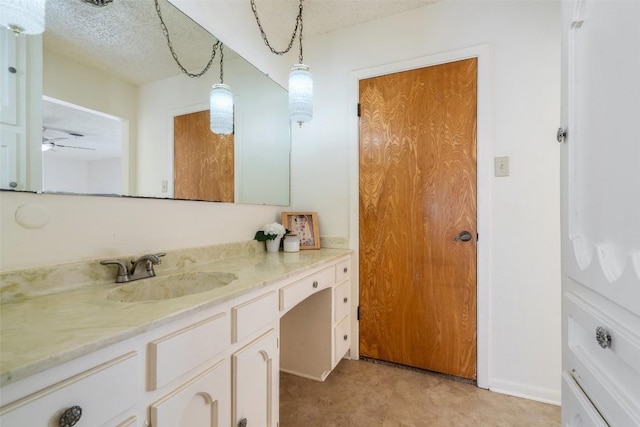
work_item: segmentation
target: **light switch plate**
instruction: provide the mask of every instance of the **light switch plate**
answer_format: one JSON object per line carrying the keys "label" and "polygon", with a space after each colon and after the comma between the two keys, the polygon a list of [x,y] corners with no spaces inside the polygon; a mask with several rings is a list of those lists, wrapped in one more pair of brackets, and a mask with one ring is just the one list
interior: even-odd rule
{"label": "light switch plate", "polygon": [[508,156],[504,156],[500,157],[495,157],[494,161],[495,177],[505,177],[510,175],[510,171],[509,158]]}

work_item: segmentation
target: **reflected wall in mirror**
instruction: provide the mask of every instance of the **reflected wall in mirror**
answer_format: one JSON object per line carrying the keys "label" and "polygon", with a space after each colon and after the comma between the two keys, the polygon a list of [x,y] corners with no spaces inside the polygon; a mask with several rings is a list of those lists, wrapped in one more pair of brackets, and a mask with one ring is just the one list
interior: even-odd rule
{"label": "reflected wall in mirror", "polygon": [[[58,0],[46,2],[46,30],[42,37],[43,115],[42,129],[43,157],[43,191],[100,194],[117,194],[147,197],[173,198],[174,180],[173,155],[174,117],[208,109],[208,98],[211,85],[220,81],[218,52],[207,73],[199,78],[190,78],[182,73],[172,57],[152,0],[117,0],[104,7],[95,7],[77,0]],[[224,83],[229,84],[234,94],[234,203],[282,205],[289,205],[289,173],[290,139],[286,91],[242,58],[224,46]],[[190,73],[200,73],[211,59],[215,38],[165,0],[159,0],[162,16],[170,33],[172,45],[181,62]]]}

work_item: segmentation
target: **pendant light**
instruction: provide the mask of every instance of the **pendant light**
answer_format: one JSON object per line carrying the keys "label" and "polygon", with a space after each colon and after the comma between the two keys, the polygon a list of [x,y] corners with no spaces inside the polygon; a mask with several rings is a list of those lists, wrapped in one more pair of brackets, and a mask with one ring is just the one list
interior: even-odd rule
{"label": "pendant light", "polygon": [[12,31],[17,35],[22,34],[41,34],[45,28],[45,0],[0,0],[0,25],[7,28]]}
{"label": "pendant light", "polygon": [[299,12],[296,19],[296,24],[287,48],[281,51],[275,50],[270,44],[260,22],[257,11],[255,0],[251,0],[251,6],[264,42],[274,54],[282,55],[291,49],[297,34],[299,35],[299,62],[293,65],[290,72],[288,85],[289,89],[289,113],[290,121],[296,122],[300,125],[311,120],[313,116],[313,85],[312,76],[307,65],[303,64],[303,47],[302,43],[303,35],[303,0],[299,0]]}
{"label": "pendant light", "polygon": [[311,120],[313,116],[313,83],[311,74],[309,71],[309,67],[301,63],[293,65],[289,77],[289,111],[290,121],[296,122],[300,125]]}
{"label": "pendant light", "polygon": [[175,51],[172,44],[167,26],[163,18],[161,9],[158,0],[154,0],[156,12],[159,18],[162,30],[165,36],[170,51],[176,63],[183,73],[189,77],[194,78],[200,78],[208,71],[214,60],[218,46],[220,49],[220,83],[213,85],[209,93],[210,115],[210,128],[213,133],[225,135],[229,134],[233,132],[233,95],[229,86],[223,83],[223,45],[218,41],[213,45],[211,57],[204,69],[198,73],[191,73],[181,64]]}
{"label": "pendant light", "polygon": [[220,48],[220,83],[214,84],[210,92],[210,128],[213,133],[227,135],[233,133],[233,95],[229,85],[224,84],[223,79],[223,46],[221,43]]}

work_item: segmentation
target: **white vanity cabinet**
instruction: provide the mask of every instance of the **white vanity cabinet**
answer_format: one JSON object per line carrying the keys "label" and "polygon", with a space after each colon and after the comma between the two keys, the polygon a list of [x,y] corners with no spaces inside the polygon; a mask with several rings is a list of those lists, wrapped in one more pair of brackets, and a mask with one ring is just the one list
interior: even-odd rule
{"label": "white vanity cabinet", "polygon": [[[638,150],[640,135],[637,119],[640,115],[640,91],[638,49],[640,42],[637,19],[640,14],[640,1],[565,0],[561,2],[563,45],[562,101],[563,107],[562,127],[557,134],[561,142],[562,212],[562,293],[563,362],[562,423],[566,426],[640,426],[640,227],[640,201],[638,187],[640,180],[640,158]],[[615,137],[609,137],[611,129],[615,129]]]}
{"label": "white vanity cabinet", "polygon": [[232,426],[258,426],[262,427],[277,426],[279,413],[279,374],[279,332],[278,289],[273,289],[251,294],[241,302],[231,307],[232,325],[232,338],[233,344],[231,357],[232,375]]}
{"label": "white vanity cabinet", "polygon": [[279,418],[279,354],[277,329],[272,329],[239,350],[232,355],[232,391],[233,399],[232,426],[243,427],[277,427]]}
{"label": "white vanity cabinet", "polygon": [[327,267],[291,282],[280,289],[280,308],[283,314],[280,321],[281,351],[280,371],[320,381],[324,381],[332,370],[350,349],[351,324],[350,319],[351,300],[350,275],[351,261],[350,257],[346,257]]}
{"label": "white vanity cabinet", "polygon": [[[149,417],[153,427],[173,427],[224,426],[230,423],[230,402],[229,389],[230,368],[224,353],[230,344],[230,317],[226,311],[216,311],[201,320],[172,331],[153,340],[147,346],[147,387],[148,391],[161,390],[169,390],[161,398],[150,405]],[[205,365],[204,370],[198,367]],[[187,380],[180,380],[186,376]]]}
{"label": "white vanity cabinet", "polygon": [[[50,385],[2,407],[0,423],[3,427],[39,426],[58,427],[62,416],[69,420],[78,419],[78,426],[103,426],[135,405],[139,393],[142,388],[139,380],[140,356],[138,352],[131,351]],[[122,416],[110,425],[117,425],[128,416]],[[45,371],[42,376],[55,376]]]}
{"label": "white vanity cabinet", "polygon": [[349,350],[351,343],[351,316],[350,318],[351,304],[350,300],[351,296],[350,273],[351,258],[338,262],[335,267],[336,273],[336,287],[334,293],[334,300],[333,310],[334,316],[334,331],[333,338],[334,346],[333,351],[332,370]]}
{"label": "white vanity cabinet", "polygon": [[222,426],[277,427],[279,422],[279,373],[280,369],[323,381],[349,349],[348,335],[350,304],[349,255],[297,273],[185,316],[181,316],[119,342],[3,387],[0,396],[0,425],[4,427],[43,426],[58,427],[61,413],[76,405],[83,410],[76,427],[203,427]]}
{"label": "white vanity cabinet", "polygon": [[199,427],[226,426],[230,424],[229,395],[229,366],[227,360],[221,360],[192,379],[150,406],[150,421],[152,427]]}

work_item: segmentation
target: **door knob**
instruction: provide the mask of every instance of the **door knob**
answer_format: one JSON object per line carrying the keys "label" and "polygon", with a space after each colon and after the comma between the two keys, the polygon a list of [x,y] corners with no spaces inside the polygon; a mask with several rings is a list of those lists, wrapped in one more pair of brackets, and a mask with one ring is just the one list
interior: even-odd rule
{"label": "door knob", "polygon": [[462,231],[461,233],[452,240],[457,241],[467,242],[471,240],[472,238],[472,236],[470,232],[466,231]]}

